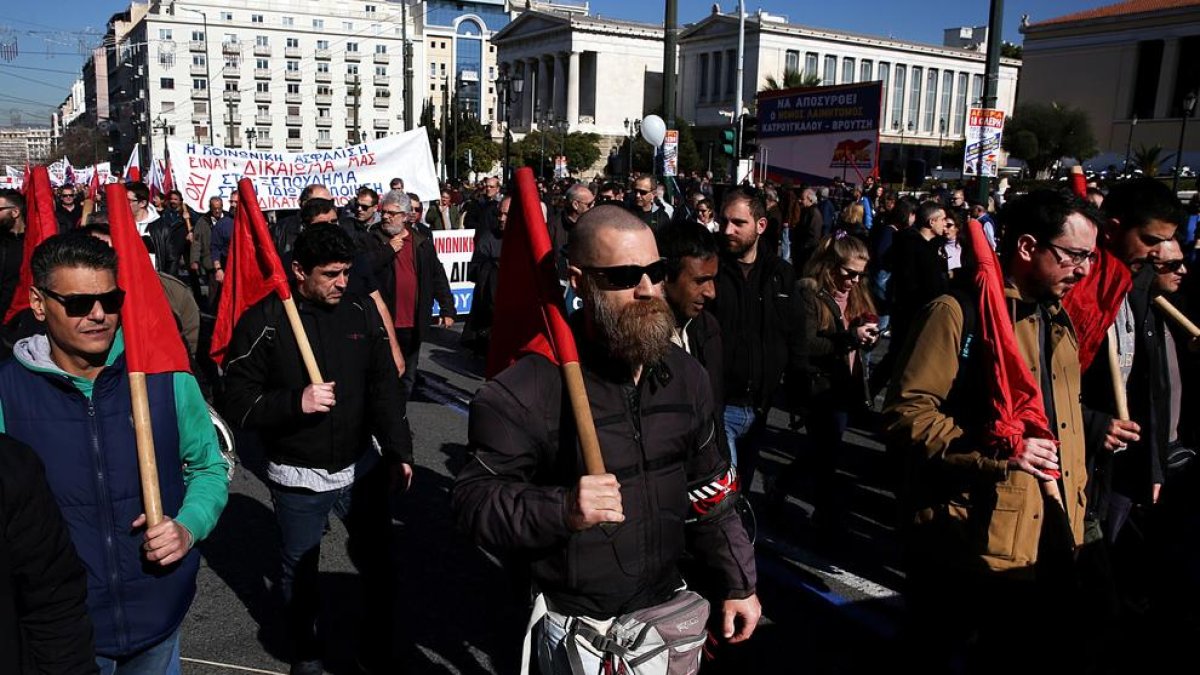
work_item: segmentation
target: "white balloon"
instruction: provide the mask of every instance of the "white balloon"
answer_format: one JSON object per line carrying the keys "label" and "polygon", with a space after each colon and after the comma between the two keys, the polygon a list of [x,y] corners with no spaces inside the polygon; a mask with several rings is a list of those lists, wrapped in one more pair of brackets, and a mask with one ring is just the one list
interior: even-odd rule
{"label": "white balloon", "polygon": [[660,117],[656,115],[648,115],[641,121],[641,133],[644,139],[650,144],[655,147],[661,146],[665,138],[666,128],[664,120]]}

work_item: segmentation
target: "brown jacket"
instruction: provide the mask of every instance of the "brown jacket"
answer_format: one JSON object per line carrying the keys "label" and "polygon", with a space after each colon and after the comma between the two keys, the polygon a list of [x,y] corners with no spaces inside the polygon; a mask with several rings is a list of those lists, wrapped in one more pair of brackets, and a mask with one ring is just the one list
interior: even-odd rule
{"label": "brown jacket", "polygon": [[[904,454],[907,496],[906,515],[911,516],[913,553],[923,560],[939,560],[961,569],[1033,575],[1042,524],[1047,521],[1039,482],[1027,472],[1008,469],[1006,459],[988,451],[978,439],[985,430],[988,396],[985,375],[960,359],[963,319],[961,307],[952,295],[936,298],[920,315],[902,357],[888,396],[885,414],[891,447]],[[1057,420],[1063,495],[1076,547],[1082,543],[1086,477],[1083,421],[1079,402],[1080,378],[1076,336],[1060,305],[1049,309],[1053,325],[1047,346],[1052,350],[1053,398]],[[1038,306],[1021,299],[1015,289],[1009,288],[1006,292],[1019,350],[1038,381],[1040,377]]]}

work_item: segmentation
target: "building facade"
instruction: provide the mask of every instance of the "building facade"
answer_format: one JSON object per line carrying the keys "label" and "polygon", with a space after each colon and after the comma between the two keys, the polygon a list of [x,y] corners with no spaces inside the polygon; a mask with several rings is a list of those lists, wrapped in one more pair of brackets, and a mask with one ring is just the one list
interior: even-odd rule
{"label": "building facade", "polygon": [[0,129],[0,169],[4,164],[23,169],[26,163],[33,164],[44,163],[51,151],[51,129],[47,127],[10,127]]}
{"label": "building facade", "polygon": [[[1089,114],[1101,153],[1089,163],[1102,168],[1111,164],[1120,167],[1130,152],[1140,146],[1161,146],[1174,156],[1182,126],[1183,105],[1189,93],[1200,93],[1200,0],[1134,0],[1029,24],[1024,27],[1024,64],[1019,101],[1055,102],[1081,108]],[[1200,159],[1200,124],[1188,126],[1184,140],[1184,164],[1195,167]],[[1163,169],[1175,167],[1173,156],[1165,162]]]}
{"label": "building facade", "polygon": [[416,11],[420,18],[418,28],[423,37],[425,68],[417,72],[414,88],[422,102],[429,101],[433,108],[434,119],[442,122],[445,106],[456,103],[463,112],[468,112],[493,129],[495,136],[501,131],[497,124],[498,100],[495,82],[497,75],[496,47],[490,42],[493,36],[509,24],[512,14],[506,0],[477,0],[470,2],[458,2],[454,0],[424,0]]}
{"label": "building facade", "polygon": [[[985,43],[986,29],[946,29],[946,47],[792,24],[783,18],[762,12],[747,16],[742,96],[744,108],[751,111],[756,93],[766,88],[768,76],[782,83],[786,72],[796,71],[828,85],[881,81],[883,93],[881,116],[881,164],[921,158],[931,168],[937,165],[941,149],[964,139],[968,108],[979,105],[984,89]],[[715,9],[711,15],[682,31],[679,42],[679,114],[701,127],[728,127],[736,98],[736,60],[739,23],[736,14],[723,14]],[[1021,61],[1002,58],[998,82],[997,109],[1013,113]]]}

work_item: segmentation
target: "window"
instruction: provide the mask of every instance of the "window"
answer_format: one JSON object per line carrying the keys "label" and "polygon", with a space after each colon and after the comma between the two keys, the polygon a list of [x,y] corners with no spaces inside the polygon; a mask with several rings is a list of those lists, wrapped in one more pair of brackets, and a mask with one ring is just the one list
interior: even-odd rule
{"label": "window", "polygon": [[388,134],[386,131],[380,130],[376,130],[375,137],[377,140],[386,138]]}
{"label": "window", "polygon": [[358,51],[358,42],[346,42],[346,52],[350,52],[357,53]]}
{"label": "window", "polygon": [[299,43],[298,38],[290,37],[286,39],[286,48],[299,48]]}
{"label": "window", "polygon": [[261,35],[256,36],[256,47],[269,47],[270,43],[269,36]]}
{"label": "window", "polygon": [[172,101],[163,101],[161,104],[161,113],[169,113],[175,111],[175,103]]}
{"label": "window", "polygon": [[192,54],[192,65],[201,67],[206,65],[206,55],[202,54]]}
{"label": "window", "polygon": [[881,124],[884,128],[888,127],[886,111],[890,80],[890,64],[886,62],[879,62],[877,70],[877,75],[876,79],[882,82],[881,91]]}
{"label": "window", "polygon": [[349,75],[359,75],[359,70],[357,63],[351,63],[346,65],[346,73]]}
{"label": "window", "polygon": [[220,17],[222,21],[230,22],[233,21],[233,14],[230,12],[221,12]]}
{"label": "window", "polygon": [[937,100],[938,73],[937,69],[930,68],[927,74],[924,119],[922,127],[925,133],[933,133],[935,129],[934,121],[936,116]]}
{"label": "window", "polygon": [[316,88],[316,94],[319,96],[332,96],[332,87],[328,85],[318,85]]}
{"label": "window", "polygon": [[391,95],[387,88],[377,88],[375,91],[375,97],[385,98]]}
{"label": "window", "polygon": [[343,30],[347,32],[352,32],[354,29],[354,24],[346,20],[343,24]]}
{"label": "window", "polygon": [[967,105],[967,97],[968,73],[959,73],[957,77],[955,96],[955,106],[953,116],[953,123],[954,133],[958,135],[963,135],[965,131],[965,116]]}
{"label": "window", "polygon": [[208,112],[208,108],[207,101],[193,101],[193,112],[196,114],[206,115]]}
{"label": "window", "polygon": [[387,77],[387,65],[376,65],[375,68],[375,76],[380,77]]}
{"label": "window", "polygon": [[175,55],[173,52],[165,51],[159,51],[158,57],[159,65],[168,68],[175,66]]}
{"label": "window", "polygon": [[237,34],[233,33],[225,33],[223,42],[226,44],[237,45],[239,42],[239,38]]}
{"label": "window", "polygon": [[270,127],[263,126],[261,127],[257,127],[256,132],[256,136],[259,141],[270,141]]}
{"label": "window", "polygon": [[900,64],[896,64],[892,87],[891,127],[895,130],[903,128],[904,124],[904,102],[906,79],[906,67]]}
{"label": "window", "polygon": [[270,93],[270,82],[265,81],[256,82],[256,93]]}
{"label": "window", "polygon": [[725,56],[726,69],[725,70],[725,88],[726,100],[732,98],[735,90],[736,76],[736,50],[727,50]]}
{"label": "window", "polygon": [[192,31],[191,38],[192,41],[200,42],[205,41],[205,33],[202,31]]}
{"label": "window", "polygon": [[437,73],[437,65],[439,65],[435,63],[431,63],[430,66],[430,77],[435,77]]}
{"label": "window", "polygon": [[383,44],[376,44],[374,52],[376,54],[388,54],[387,45]]}
{"label": "window", "polygon": [[282,25],[286,27],[294,26],[294,17],[284,16],[282,19]]}
{"label": "window", "polygon": [[239,89],[237,81],[233,80],[226,80],[224,83],[224,91],[229,92],[237,92]]}
{"label": "window", "polygon": [[972,98],[971,105],[983,107],[982,106],[983,89],[984,79],[982,75],[977,74],[972,76]]}
{"label": "window", "polygon": [[159,41],[170,41],[173,39],[172,34],[172,29],[166,28],[159,28]]}
{"label": "window", "polygon": [[331,133],[329,129],[318,129],[318,141],[331,141]]}
{"label": "window", "polygon": [[833,85],[837,83],[836,77],[837,75],[837,56],[827,55],[824,59],[822,79],[822,85]]}
{"label": "window", "polygon": [[807,52],[805,55],[805,64],[803,74],[805,78],[815,77],[818,73],[818,54],[811,52]]}
{"label": "window", "polygon": [[798,50],[788,50],[785,54],[785,62],[784,73],[793,72],[800,72],[800,55]]}
{"label": "window", "polygon": [[908,103],[908,110],[907,119],[909,124],[911,124],[914,131],[919,130],[920,126],[921,97],[924,71],[922,67],[911,67],[911,92]]}
{"label": "window", "polygon": [[160,79],[160,88],[164,90],[174,90],[174,78],[164,77]]}
{"label": "window", "polygon": [[322,119],[326,119],[330,118],[330,108],[326,107],[317,107],[317,117]]}
{"label": "window", "polygon": [[300,116],[300,106],[288,106],[287,111],[287,116]]}
{"label": "window", "polygon": [[269,116],[269,106],[263,105],[259,105],[257,108],[257,116],[264,117]]}
{"label": "window", "polygon": [[722,52],[713,52],[712,88],[710,99],[717,100],[721,98],[721,91],[720,87],[721,79]]}
{"label": "window", "polygon": [[[207,90],[207,80],[200,78],[194,78],[192,88],[195,90]],[[173,88],[173,80],[170,78],[164,78],[164,84],[163,88]],[[170,87],[165,86],[165,80],[171,80]]]}
{"label": "window", "polygon": [[366,6],[365,4],[364,12],[369,13],[375,13],[376,11],[376,5],[371,4],[367,4]]}
{"label": "window", "polygon": [[1165,44],[1164,40],[1144,40],[1137,43],[1137,62],[1135,74],[1133,97],[1131,103],[1130,115],[1144,120],[1154,118],[1156,100],[1158,96],[1158,89],[1161,73]]}
{"label": "window", "polygon": [[324,29],[324,19],[314,18],[312,21],[312,27],[315,29]]}
{"label": "window", "polygon": [[316,72],[325,74],[330,73],[330,63],[323,61],[316,63]]}
{"label": "window", "polygon": [[700,99],[706,99],[708,95],[709,61],[709,54],[699,54],[699,82],[698,91]]}
{"label": "window", "polygon": [[855,78],[856,64],[855,59],[847,57],[842,59],[842,68],[841,83],[851,83],[855,82]]}
{"label": "window", "polygon": [[939,132],[944,133],[950,131],[949,125],[951,117],[951,107],[954,77],[953,71],[943,71],[942,77],[941,100],[939,112]]}
{"label": "window", "polygon": [[269,60],[267,59],[260,58],[256,59],[255,68],[261,70],[265,70],[269,69]]}
{"label": "window", "polygon": [[446,76],[446,69],[447,67],[445,63],[441,63],[443,64],[440,64],[440,73],[442,77]]}
{"label": "window", "polygon": [[321,40],[317,40],[316,45],[316,50],[329,50],[329,41],[323,39]]}
{"label": "window", "polygon": [[263,15],[259,14],[251,14],[251,22],[254,24],[264,24],[264,19]]}
{"label": "window", "polygon": [[873,81],[873,61],[864,58],[860,63],[860,67],[859,82],[868,82]]}
{"label": "window", "polygon": [[224,68],[229,69],[237,69],[239,66],[239,57],[231,55],[226,55],[224,58]]}
{"label": "window", "polygon": [[286,61],[286,68],[287,72],[299,72],[300,68],[300,64],[299,60],[290,59]]}
{"label": "window", "polygon": [[300,85],[297,83],[287,83],[286,88],[286,93],[290,95],[300,93]]}
{"label": "window", "polygon": [[289,140],[299,140],[301,137],[300,133],[300,129],[296,128],[289,128],[287,131]]}

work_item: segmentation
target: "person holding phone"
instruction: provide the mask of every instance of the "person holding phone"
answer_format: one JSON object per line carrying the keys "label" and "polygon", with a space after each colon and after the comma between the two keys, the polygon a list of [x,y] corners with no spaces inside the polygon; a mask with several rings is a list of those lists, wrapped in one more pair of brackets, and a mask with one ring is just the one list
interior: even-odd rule
{"label": "person holding phone", "polygon": [[874,347],[879,339],[879,328],[871,293],[864,281],[870,259],[865,242],[841,229],[820,241],[805,270],[805,276],[796,282],[802,332],[801,369],[792,380],[793,394],[798,394],[807,409],[805,420],[811,465],[798,459],[788,466],[767,493],[777,503],[796,485],[804,468],[810,468],[813,482],[813,524],[825,531],[835,531],[841,519],[839,489],[835,484],[836,468],[850,414],[870,406],[864,352]]}

